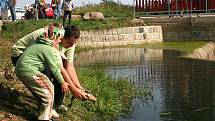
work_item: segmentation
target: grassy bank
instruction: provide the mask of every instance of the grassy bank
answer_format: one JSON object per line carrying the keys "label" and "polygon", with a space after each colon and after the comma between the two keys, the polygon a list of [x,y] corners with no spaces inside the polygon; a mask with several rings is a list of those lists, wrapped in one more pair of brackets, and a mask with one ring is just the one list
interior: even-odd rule
{"label": "grassy bank", "polygon": [[[62,25],[62,20],[30,20],[26,21],[19,21],[15,23],[11,23],[5,24],[2,26],[2,31],[0,31],[0,41],[2,40],[6,40],[15,41],[19,39],[29,33],[37,29],[47,26],[51,23],[55,22],[56,23],[61,23]],[[131,19],[132,18],[129,18],[125,19],[106,19],[103,21],[82,21],[84,20],[78,21],[72,21],[72,24],[79,26],[79,27],[81,30],[100,29],[107,29],[120,27],[131,26],[129,22]]]}
{"label": "grassy bank", "polygon": [[[134,88],[132,88],[127,80],[122,80],[114,81],[109,78],[111,77],[105,76],[103,69],[94,67],[94,68],[84,70],[84,69],[80,70],[79,73],[80,80],[82,80],[82,83],[85,87],[91,91],[91,93],[97,96],[97,101],[95,102],[85,101],[75,100],[73,104],[72,109],[68,112],[63,115],[65,116],[64,120],[74,119],[77,118],[82,121],[83,120],[93,120],[91,119],[98,120],[113,120],[117,118],[120,115],[131,110],[131,104],[132,98],[135,94],[135,92]],[[69,103],[69,100],[65,101]],[[66,98],[69,99],[71,98]]]}
{"label": "grassy bank", "polygon": [[[67,121],[71,119],[77,121],[88,121],[92,119],[97,120],[113,120],[124,113],[131,111],[131,106],[133,97],[135,94],[135,89],[131,86],[127,80],[117,80],[113,81],[110,77],[106,76],[102,68],[94,68],[86,69],[80,68],[76,70],[78,70],[79,78],[84,87],[91,93],[97,97],[97,102],[86,101],[82,101],[77,99],[73,102],[71,109],[66,112],[58,111],[62,114],[63,120]],[[0,111],[3,111],[11,113],[21,117],[25,120],[33,120],[35,114],[37,114],[37,109],[38,101],[31,94],[21,82],[12,78],[8,79],[0,78],[0,91],[1,96]],[[65,100],[65,105],[69,104],[72,96],[71,93],[67,93]]]}
{"label": "grassy bank", "polygon": [[77,8],[76,8],[74,12],[75,14],[84,15],[84,13],[89,12],[99,12],[103,13],[104,17],[115,17],[120,18],[129,17],[133,17],[134,12],[133,14],[134,9],[133,7],[128,5],[124,5],[112,2],[113,3],[103,3],[92,6]]}

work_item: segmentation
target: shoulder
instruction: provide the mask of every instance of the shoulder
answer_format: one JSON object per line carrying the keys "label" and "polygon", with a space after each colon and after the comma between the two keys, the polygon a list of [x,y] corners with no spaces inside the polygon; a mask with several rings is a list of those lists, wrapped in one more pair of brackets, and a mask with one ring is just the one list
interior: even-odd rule
{"label": "shoulder", "polygon": [[36,30],[29,34],[41,34],[47,29],[43,28],[38,29]]}

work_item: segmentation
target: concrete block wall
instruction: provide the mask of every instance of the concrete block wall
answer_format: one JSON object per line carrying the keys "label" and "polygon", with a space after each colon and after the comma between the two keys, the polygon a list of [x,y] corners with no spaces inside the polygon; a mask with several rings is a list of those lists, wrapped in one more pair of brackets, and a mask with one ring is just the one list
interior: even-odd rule
{"label": "concrete block wall", "polygon": [[163,42],[163,37],[162,30],[161,26],[140,26],[138,27],[132,27],[118,28],[101,30],[97,30],[81,31],[81,34],[79,46],[87,46],[98,47],[107,46],[122,45],[135,44],[148,43],[159,42]]}
{"label": "concrete block wall", "polygon": [[215,16],[202,16],[200,17],[177,17],[171,18],[167,17],[159,18],[144,18],[143,20],[149,24],[150,25],[158,26],[162,26],[163,34],[163,41],[205,41],[215,41],[215,20],[214,22]]}
{"label": "concrete block wall", "polygon": [[165,32],[164,35],[164,41],[195,41],[193,40],[198,41],[215,41],[215,35],[212,33],[215,33],[215,31],[207,30],[198,31],[192,30],[194,31],[178,32]]}

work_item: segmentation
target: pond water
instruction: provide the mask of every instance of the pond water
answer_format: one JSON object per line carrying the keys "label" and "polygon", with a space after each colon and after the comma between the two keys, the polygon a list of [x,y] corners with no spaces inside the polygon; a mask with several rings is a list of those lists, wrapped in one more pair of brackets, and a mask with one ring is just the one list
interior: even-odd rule
{"label": "pond water", "polygon": [[119,117],[118,121],[215,121],[215,64],[212,59],[208,61],[206,60],[189,59],[177,57],[181,54],[176,51],[163,50],[157,49],[129,48],[116,48],[114,49],[106,49],[94,50],[86,52],[79,53],[76,57],[76,66],[82,66],[105,65],[105,69],[108,75],[109,73],[113,79],[125,77],[129,79],[130,83],[138,87],[140,90],[144,88],[144,86],[148,86],[150,90],[151,94],[147,98],[136,97],[133,101],[133,111],[125,117]]}

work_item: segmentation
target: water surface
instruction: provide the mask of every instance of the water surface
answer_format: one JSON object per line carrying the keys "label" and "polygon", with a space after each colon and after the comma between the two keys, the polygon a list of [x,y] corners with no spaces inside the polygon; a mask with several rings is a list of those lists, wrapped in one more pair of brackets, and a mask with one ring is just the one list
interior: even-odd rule
{"label": "water surface", "polygon": [[113,79],[124,78],[128,78],[131,84],[133,84],[142,90],[147,85],[150,89],[151,95],[143,99],[138,97],[133,100],[133,111],[125,117],[119,117],[118,120],[121,121],[215,121],[215,109],[214,111],[215,103],[215,64],[213,61],[179,58],[180,53],[176,51],[163,50],[157,49],[129,48],[117,48],[113,49],[108,49],[94,50],[86,52],[79,53],[76,57],[76,65],[81,66],[106,65],[106,72],[111,75]]}

